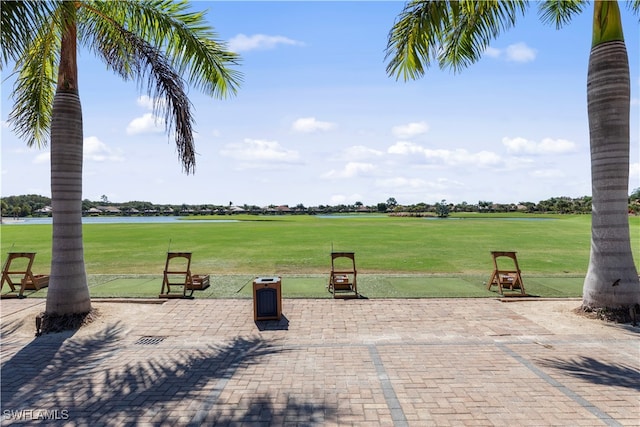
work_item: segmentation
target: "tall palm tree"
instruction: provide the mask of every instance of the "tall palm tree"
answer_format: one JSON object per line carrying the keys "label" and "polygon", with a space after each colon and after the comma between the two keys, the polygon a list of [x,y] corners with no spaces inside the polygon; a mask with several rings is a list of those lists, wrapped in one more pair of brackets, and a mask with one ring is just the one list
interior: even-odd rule
{"label": "tall palm tree", "polygon": [[77,45],[82,46],[104,61],[106,67],[127,80],[136,80],[155,101],[155,112],[164,115],[168,134],[174,134],[179,158],[186,173],[194,172],[195,158],[191,105],[186,93],[186,83],[191,84],[210,96],[224,96],[235,93],[241,78],[240,74],[228,67],[238,64],[239,56],[227,50],[206,21],[204,13],[190,11],[187,1],[150,0],[146,1],[88,1],[2,2],[2,66],[14,60],[17,77],[13,92],[14,106],[9,119],[16,133],[31,145],[45,145],[50,136],[51,166],[51,187],[53,218],[52,258],[46,313],[52,317],[88,313],[91,306],[85,270],[81,216],[83,149],[82,112],[78,88]]}
{"label": "tall palm tree", "polygon": [[[591,247],[589,265],[583,288],[583,307],[593,309],[610,308],[617,309],[640,303],[640,284],[631,249],[628,215],[628,195],[630,148],[629,124],[630,104],[630,84],[628,58],[624,41],[618,1],[595,0],[593,7],[594,21],[587,82],[588,116],[590,135],[592,185],[592,208]],[[425,1],[413,0],[406,5],[390,31],[387,48],[388,74],[405,80],[421,78],[433,60],[441,67],[459,71],[480,59],[492,39],[516,24],[517,18],[525,13],[528,7],[528,1]],[[539,13],[543,21],[555,23],[558,28],[569,22],[574,15],[583,11],[589,2],[579,0],[569,1],[546,1],[539,4]],[[636,15],[640,10],[640,1],[626,2]]]}

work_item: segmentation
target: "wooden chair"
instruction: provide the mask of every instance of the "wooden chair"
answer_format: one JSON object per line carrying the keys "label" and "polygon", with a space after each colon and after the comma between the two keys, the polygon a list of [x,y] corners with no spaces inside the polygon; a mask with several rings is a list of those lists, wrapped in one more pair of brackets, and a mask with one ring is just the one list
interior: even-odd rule
{"label": "wooden chair", "polygon": [[[168,252],[165,266],[163,274],[163,278],[162,289],[159,298],[192,298],[193,292],[193,285],[192,275],[190,269],[192,252]],[[182,294],[171,294],[171,286],[182,286]]]}
{"label": "wooden chair", "polygon": [[[168,252],[163,277],[163,282],[161,292],[158,298],[193,298],[193,294],[194,290],[203,290],[209,287],[210,283],[209,275],[198,275],[192,274],[190,269],[192,252]],[[171,286],[182,286],[182,293],[171,293]]]}
{"label": "wooden chair", "polygon": [[[3,287],[5,282],[9,285],[11,292],[15,292],[17,283],[14,283],[15,277],[11,276],[20,276],[20,289],[18,297],[22,298],[25,290],[38,290],[48,286],[49,280],[49,275],[33,275],[32,268],[36,253],[30,252],[10,252],[2,271],[2,277],[0,281],[0,289]],[[12,268],[12,264],[15,260],[20,260],[16,263],[19,265]]]}
{"label": "wooden chair", "polygon": [[[334,298],[358,298],[357,283],[357,272],[355,262],[355,254],[352,252],[331,252],[331,269],[328,287],[329,292],[333,294]],[[342,257],[350,261],[340,260]]]}
{"label": "wooden chair", "polygon": [[[490,290],[492,286],[498,286],[499,293],[504,296],[504,288],[507,288],[511,291],[519,289],[520,291],[520,295],[526,295],[526,293],[516,255],[516,252],[508,251],[491,251],[494,268],[486,289]],[[499,259],[503,257],[509,258],[513,262],[514,266],[512,269],[504,269],[499,267]]]}

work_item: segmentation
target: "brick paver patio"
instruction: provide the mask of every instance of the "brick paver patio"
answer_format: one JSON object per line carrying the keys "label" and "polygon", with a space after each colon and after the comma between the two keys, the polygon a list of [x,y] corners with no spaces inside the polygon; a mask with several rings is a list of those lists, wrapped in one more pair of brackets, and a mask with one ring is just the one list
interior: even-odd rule
{"label": "brick paver patio", "polygon": [[580,328],[562,332],[521,313],[527,310],[537,310],[545,301],[506,303],[493,299],[407,299],[379,300],[283,299],[283,320],[254,322],[252,300],[171,300],[161,304],[122,304],[94,302],[95,306],[109,314],[77,333],[51,334],[37,338],[23,332],[31,314],[45,309],[43,299],[2,300],[1,394],[2,424],[40,425],[47,418],[75,426],[172,425],[268,426],[272,425],[491,426],[640,426],[640,327],[610,324],[578,317]]}

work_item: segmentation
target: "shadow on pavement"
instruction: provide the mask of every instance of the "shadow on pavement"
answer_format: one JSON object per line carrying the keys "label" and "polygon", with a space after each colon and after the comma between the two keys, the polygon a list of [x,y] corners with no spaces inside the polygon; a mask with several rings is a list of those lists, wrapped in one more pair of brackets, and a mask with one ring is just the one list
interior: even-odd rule
{"label": "shadow on pavement", "polygon": [[546,367],[551,368],[595,384],[623,387],[635,390],[640,391],[640,371],[633,367],[618,363],[616,365],[604,363],[592,357],[582,357],[577,360],[543,359],[537,362]]}
{"label": "shadow on pavement", "polygon": [[[123,326],[118,324],[91,338],[72,338],[72,334],[51,334],[35,339],[1,364],[2,396],[2,418],[30,420],[56,415],[76,425],[187,425],[218,424],[229,425],[249,423],[280,424],[286,420],[307,423],[322,423],[335,420],[335,409],[299,402],[290,397],[278,397],[287,401],[282,405],[274,405],[267,389],[242,398],[242,405],[237,405],[232,411],[215,408],[218,398],[237,369],[248,367],[264,356],[283,351],[259,338],[236,338],[224,345],[209,345],[204,349],[169,347],[165,353],[160,346],[150,350],[149,346],[123,343],[125,335]],[[143,363],[128,363],[124,360],[131,351],[148,352],[149,358]]]}

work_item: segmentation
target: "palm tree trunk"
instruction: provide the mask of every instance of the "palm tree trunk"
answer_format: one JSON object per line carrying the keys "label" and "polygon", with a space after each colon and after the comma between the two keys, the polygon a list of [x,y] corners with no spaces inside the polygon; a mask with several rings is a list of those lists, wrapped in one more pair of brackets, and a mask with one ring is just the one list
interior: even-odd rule
{"label": "palm tree trunk", "polygon": [[[91,309],[91,305],[84,263],[82,228],[82,193],[83,137],[82,110],[77,85],[76,28],[71,19],[62,38],[57,90],[53,102],[51,130],[51,182],[53,223],[51,272],[46,304],[46,313],[50,315],[63,315],[88,313]],[[72,14],[74,6],[70,1],[67,6]]]}
{"label": "palm tree trunk", "polygon": [[640,302],[640,284],[631,249],[628,213],[628,200],[630,141],[629,126],[630,104],[630,82],[627,52],[624,41],[609,41],[592,47],[589,62],[587,90],[591,156],[592,190],[592,216],[590,261],[583,288],[583,306],[590,308],[623,308]]}
{"label": "palm tree trunk", "polygon": [[66,92],[59,92],[55,94],[51,130],[51,179],[53,222],[51,273],[46,306],[46,313],[62,315],[89,312],[91,308],[84,263],[82,229],[82,177],[83,139],[81,105],[78,94]]}
{"label": "palm tree trunk", "polygon": [[53,222],[51,275],[47,297],[46,312],[60,315],[90,312],[91,307],[84,263],[82,229],[82,176],[83,142],[82,117],[80,101],[77,94],[66,92],[59,92],[55,94],[51,130],[51,179]]}

